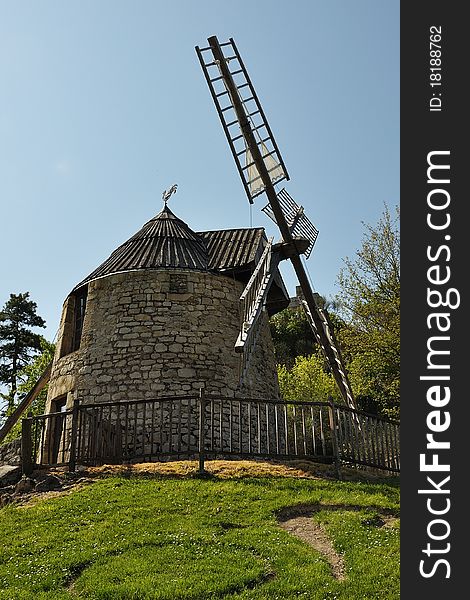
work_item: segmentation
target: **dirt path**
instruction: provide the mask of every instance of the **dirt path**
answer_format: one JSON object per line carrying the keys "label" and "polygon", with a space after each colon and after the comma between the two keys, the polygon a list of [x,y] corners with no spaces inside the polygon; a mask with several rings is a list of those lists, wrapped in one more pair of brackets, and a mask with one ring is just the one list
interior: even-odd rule
{"label": "dirt path", "polygon": [[[281,528],[300,539],[311,546],[325,557],[330,565],[333,578],[341,581],[345,579],[345,567],[343,558],[341,554],[337,553],[330,539],[322,526],[313,520],[314,514],[321,510],[330,510],[359,511],[369,507],[349,505],[300,505],[283,509],[277,515],[278,522]],[[371,506],[376,512],[381,513],[380,517],[375,518],[373,522],[363,523],[369,525],[390,527],[398,519],[387,511],[382,511]]]}
{"label": "dirt path", "polygon": [[336,552],[330,540],[320,525],[316,523],[309,517],[301,516],[280,522],[280,526],[285,530],[310,545],[327,559],[330,565],[333,577],[340,581],[345,579],[345,573],[344,562],[342,556]]}

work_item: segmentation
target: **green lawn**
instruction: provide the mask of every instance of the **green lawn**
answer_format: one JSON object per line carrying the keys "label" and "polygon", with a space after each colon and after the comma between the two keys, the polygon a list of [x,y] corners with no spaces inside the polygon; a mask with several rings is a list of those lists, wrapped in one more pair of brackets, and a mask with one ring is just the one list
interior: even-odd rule
{"label": "green lawn", "polygon": [[[63,496],[42,500],[31,506],[8,506],[0,510],[0,600],[32,599],[49,600],[84,598],[92,600],[188,599],[275,599],[306,598],[310,600],[399,599],[399,521],[390,527],[381,526],[378,517],[385,510],[398,516],[399,504],[398,479],[390,478],[383,482],[340,482],[325,480],[259,477],[222,479],[110,477]],[[338,551],[343,554],[346,567],[346,580],[340,581],[333,578],[328,562],[320,553],[280,528],[276,520],[276,511],[287,506],[316,503],[326,507],[313,517],[324,526]]]}

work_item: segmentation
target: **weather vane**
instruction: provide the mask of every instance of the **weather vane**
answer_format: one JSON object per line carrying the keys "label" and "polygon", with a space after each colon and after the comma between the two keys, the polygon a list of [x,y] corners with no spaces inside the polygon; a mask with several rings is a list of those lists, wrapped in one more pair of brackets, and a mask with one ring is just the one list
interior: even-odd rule
{"label": "weather vane", "polygon": [[176,193],[177,189],[177,184],[173,184],[169,189],[164,191],[162,197],[166,207],[168,201],[173,193]]}

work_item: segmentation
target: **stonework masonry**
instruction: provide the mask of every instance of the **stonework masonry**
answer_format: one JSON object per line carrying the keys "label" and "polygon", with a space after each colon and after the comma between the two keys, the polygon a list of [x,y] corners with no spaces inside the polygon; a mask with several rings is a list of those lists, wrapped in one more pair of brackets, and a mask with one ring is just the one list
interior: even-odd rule
{"label": "stonework masonry", "polygon": [[233,348],[240,329],[239,300],[244,284],[227,276],[183,269],[160,269],[119,273],[89,282],[80,348],[67,354],[70,343],[72,294],[65,302],[49,389],[46,413],[54,409],[54,400],[66,397],[68,409],[76,397],[83,404],[152,399],[157,397],[195,394],[202,386],[207,394],[216,394],[228,397],[239,396],[263,398],[279,398],[274,351],[267,315],[263,316],[254,354],[242,389],[238,388],[240,357]]}
{"label": "stonework masonry", "polygon": [[19,465],[21,462],[21,439],[15,439],[10,442],[0,445],[0,465],[6,464],[13,465]]}

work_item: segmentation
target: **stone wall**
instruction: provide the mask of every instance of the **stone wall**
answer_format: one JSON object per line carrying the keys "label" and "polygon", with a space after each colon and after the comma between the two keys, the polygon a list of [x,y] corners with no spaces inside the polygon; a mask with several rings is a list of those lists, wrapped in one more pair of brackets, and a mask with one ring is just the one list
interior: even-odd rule
{"label": "stone wall", "polygon": [[0,465],[6,464],[13,465],[20,465],[21,461],[21,439],[18,438],[0,446]]}
{"label": "stone wall", "polygon": [[277,375],[277,366],[275,357],[274,346],[271,335],[269,323],[269,318],[267,312],[263,311],[260,320],[259,331],[256,339],[255,350],[252,355],[248,364],[247,372],[243,380],[242,386],[237,395],[249,398],[265,398],[276,399],[280,397]]}
{"label": "stone wall", "polygon": [[264,315],[254,357],[243,390],[238,389],[240,356],[233,350],[239,331],[239,297],[244,287],[242,283],[228,277],[201,272],[169,270],[137,271],[113,275],[90,282],[80,350],[61,356],[70,336],[71,300],[65,302],[55,359],[49,387],[47,411],[51,410],[52,400],[67,396],[67,407],[76,397],[84,404],[130,400],[141,400],[170,395],[192,394],[204,387],[207,394],[219,394],[224,396],[245,395],[263,398],[275,398],[279,395],[273,346],[266,315]]}

